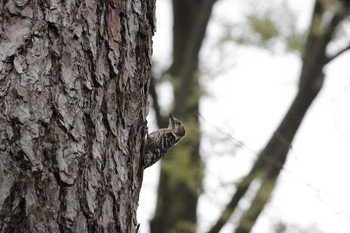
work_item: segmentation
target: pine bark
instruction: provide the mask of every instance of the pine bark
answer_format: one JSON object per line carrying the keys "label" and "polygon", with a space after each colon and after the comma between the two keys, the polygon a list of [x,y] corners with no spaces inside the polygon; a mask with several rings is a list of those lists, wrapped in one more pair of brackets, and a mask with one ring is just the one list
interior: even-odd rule
{"label": "pine bark", "polygon": [[138,226],[136,216],[140,189],[142,181],[142,160],[144,137],[146,131],[147,99],[150,74],[155,4],[155,0],[139,1],[122,0],[106,1],[86,0],[54,1],[50,0],[46,1],[9,0],[0,2],[0,109],[0,232],[136,232]]}

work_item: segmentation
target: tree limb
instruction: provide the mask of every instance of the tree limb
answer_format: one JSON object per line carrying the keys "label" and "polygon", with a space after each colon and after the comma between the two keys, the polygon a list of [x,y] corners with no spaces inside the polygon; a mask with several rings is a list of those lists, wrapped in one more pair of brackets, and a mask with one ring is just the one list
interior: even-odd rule
{"label": "tree limb", "polygon": [[166,126],[166,122],[162,116],[160,112],[161,112],[160,105],[159,106],[158,96],[156,90],[155,84],[156,80],[153,74],[152,76],[149,89],[149,93],[152,99],[154,111],[155,111],[156,119],[157,124],[159,128],[165,127]]}
{"label": "tree limb", "polygon": [[344,53],[350,49],[350,44],[348,45],[342,49],[340,50],[336,53],[332,55],[327,57],[326,60],[325,64],[327,64],[336,58]]}
{"label": "tree limb", "polygon": [[[278,177],[282,168],[285,163],[291,143],[305,115],[311,104],[316,97],[322,87],[324,76],[322,70],[325,64],[323,59],[319,58],[325,58],[326,47],[332,38],[335,28],[342,19],[341,15],[336,15],[330,23],[331,27],[327,29],[321,37],[315,36],[311,30],[306,45],[306,53],[304,57],[302,71],[299,79],[302,85],[299,86],[299,91],[287,113],[275,133],[270,139],[249,173],[240,183],[235,194],[209,233],[215,233],[219,232],[235,210],[239,202],[244,196],[250,185],[253,180],[261,177],[262,182],[260,187],[256,193],[249,209],[243,213],[240,222],[234,233],[246,233],[250,231],[262,211],[273,191]],[[314,16],[323,13],[319,2],[316,2],[314,10]]]}

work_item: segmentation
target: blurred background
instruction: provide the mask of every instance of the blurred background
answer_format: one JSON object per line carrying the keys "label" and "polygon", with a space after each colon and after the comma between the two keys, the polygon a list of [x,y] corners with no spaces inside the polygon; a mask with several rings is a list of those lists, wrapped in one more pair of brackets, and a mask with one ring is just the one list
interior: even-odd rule
{"label": "blurred background", "polygon": [[299,232],[318,233],[350,233],[350,168],[350,52],[350,1],[346,0],[191,0],[157,0],[157,30],[154,37],[153,76],[150,93],[149,131],[167,126],[169,113],[183,121],[187,129],[187,135],[161,162],[145,170],[138,212],[142,233],[212,233],[216,232],[293,233]]}

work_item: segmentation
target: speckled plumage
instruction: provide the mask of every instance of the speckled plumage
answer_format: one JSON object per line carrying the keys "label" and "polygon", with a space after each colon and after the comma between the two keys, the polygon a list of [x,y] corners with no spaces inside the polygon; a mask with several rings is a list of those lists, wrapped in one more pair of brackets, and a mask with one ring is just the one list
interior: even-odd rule
{"label": "speckled plumage", "polygon": [[146,152],[144,158],[144,169],[154,164],[166,155],[166,153],[184,137],[186,133],[186,131],[182,123],[171,115],[170,115],[168,128],[163,128],[155,131],[148,135],[146,141]]}

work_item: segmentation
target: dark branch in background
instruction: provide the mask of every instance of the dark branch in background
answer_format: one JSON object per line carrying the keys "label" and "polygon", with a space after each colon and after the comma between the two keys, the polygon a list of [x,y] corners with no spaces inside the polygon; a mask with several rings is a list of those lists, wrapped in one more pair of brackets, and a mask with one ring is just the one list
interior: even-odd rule
{"label": "dark branch in background", "polygon": [[[298,94],[288,112],[274,135],[273,135],[255,163],[249,174],[244,177],[242,181],[238,184],[237,189],[234,195],[219,218],[216,223],[208,233],[218,233],[226,223],[232,214],[236,209],[240,200],[243,198],[250,186],[253,180],[262,178],[263,182],[255,196],[254,200],[252,201],[251,208],[254,211],[248,211],[245,218],[253,221],[254,223],[263,208],[262,203],[266,204],[267,200],[260,200],[267,196],[268,191],[272,191],[276,180],[286,160],[291,143],[298,129],[307,110],[319,91],[309,92],[305,88],[304,92]],[[236,231],[239,232],[250,232],[248,231]],[[283,142],[281,142],[281,137],[283,137]]]}
{"label": "dark branch in background", "polygon": [[323,33],[315,32],[314,27],[319,24],[318,20],[322,18],[325,11],[320,0],[315,2],[309,33],[305,47],[305,53],[303,57],[303,67],[301,72],[299,86],[299,90],[305,88],[310,88],[313,82],[313,77],[321,77],[321,73],[324,65],[326,65],[327,56],[326,55],[326,49],[328,44],[332,39],[335,33],[335,31],[340,22],[345,18],[345,14],[343,9],[333,15],[328,26],[324,29]]}
{"label": "dark branch in background", "polygon": [[[329,42],[334,35],[337,27],[340,23],[346,16],[348,14],[349,6],[348,6],[346,1],[343,1],[344,5],[344,7],[338,12],[334,15],[327,30],[326,31],[326,36],[327,43]],[[326,56],[325,60],[325,64],[329,63],[331,61],[345,52],[349,49],[350,49],[350,43],[348,46],[342,49],[332,56],[328,57]]]}
{"label": "dark branch in background", "polygon": [[208,232],[209,233],[218,233],[227,222],[237,207],[239,202],[243,197],[246,193],[252,182],[255,178],[254,171],[256,170],[252,169],[250,173],[246,176],[244,177],[242,181],[240,181],[236,191],[234,195],[230,201],[226,206],[224,211],[222,211],[220,216],[215,224]]}
{"label": "dark branch in background", "polygon": [[[317,85],[317,89],[313,90],[302,89],[295,98],[290,108],[282,122],[276,131],[280,135],[289,143],[282,143],[279,137],[274,134],[262,152],[251,172],[254,176],[255,179],[261,179],[262,183],[257,191],[250,207],[243,215],[239,225],[235,232],[236,233],[244,233],[249,232],[267,203],[276,184],[277,179],[281,171],[281,167],[273,166],[269,163],[266,163],[265,158],[260,156],[264,156],[278,162],[282,165],[284,165],[287,159],[288,152],[292,141],[306,113],[322,87],[322,85]],[[320,77],[315,77],[313,81],[315,82],[319,82]]]}
{"label": "dark branch in background", "polygon": [[165,118],[161,115],[160,111],[160,107],[158,99],[158,96],[156,90],[155,84],[156,80],[154,76],[152,74],[152,78],[150,83],[149,92],[152,99],[153,106],[155,113],[156,117],[156,121],[159,128],[163,128],[166,127],[167,122],[166,122]]}
{"label": "dark branch in background", "polygon": [[[323,67],[327,63],[326,52],[326,48],[333,36],[337,26],[345,16],[342,12],[335,14],[328,27],[322,35],[315,35],[311,29],[305,47],[305,54],[303,58],[303,65],[300,77],[300,84],[298,93],[286,115],[273,136],[272,136],[252,168],[248,175],[245,176],[242,181],[238,184],[236,192],[217,221],[208,233],[216,233],[220,231],[237,207],[239,202],[244,196],[253,180],[258,179],[262,182],[248,210],[244,212],[235,233],[246,233],[250,232],[254,224],[261,213],[275,187],[277,179],[286,160],[291,143],[307,111],[321,89],[324,81]],[[324,10],[318,0],[315,4],[312,23],[313,24],[316,17],[320,17],[324,14]],[[274,161],[281,166],[275,166],[267,161]],[[333,57],[341,55],[341,51]]]}
{"label": "dark branch in background", "polygon": [[331,56],[327,57],[326,61],[326,65],[327,64],[336,58],[344,53],[350,49],[350,43],[349,45],[339,51],[335,54]]}
{"label": "dark branch in background", "polygon": [[[324,78],[323,69],[326,63],[326,48],[334,36],[336,28],[345,17],[344,9],[342,9],[334,15],[329,25],[325,30],[323,34],[317,34],[311,29],[306,43],[305,52],[303,59],[302,71],[300,77],[300,83],[299,90],[290,108],[282,122],[264,149],[261,154],[272,158],[284,165],[287,158],[290,145],[307,111],[323,86]],[[262,182],[249,208],[243,214],[239,224],[234,233],[249,233],[266,205],[276,185],[281,169],[261,163],[259,163],[259,159],[255,164],[258,170],[257,173],[259,177],[262,172]],[[320,1],[316,1],[311,24],[311,28],[316,24],[315,20],[324,16],[325,10],[321,5]],[[289,144],[289,146],[283,145],[276,137],[276,135],[282,136]]]}

